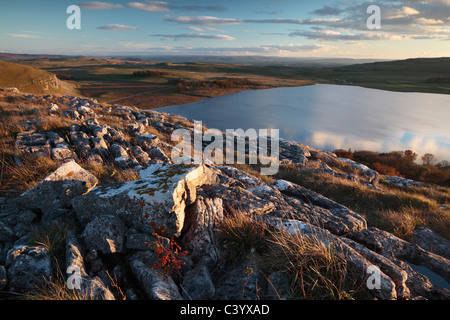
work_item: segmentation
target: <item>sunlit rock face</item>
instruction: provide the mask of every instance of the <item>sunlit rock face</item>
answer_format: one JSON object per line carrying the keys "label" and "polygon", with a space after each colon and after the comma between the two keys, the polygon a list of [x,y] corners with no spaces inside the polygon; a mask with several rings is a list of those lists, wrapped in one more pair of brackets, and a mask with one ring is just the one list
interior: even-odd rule
{"label": "sunlit rock face", "polygon": [[153,221],[157,226],[164,226],[169,235],[178,236],[183,228],[186,206],[195,201],[196,195],[196,188],[205,184],[214,183],[216,177],[214,172],[206,166],[180,165],[171,165],[155,164],[140,171],[140,180],[115,183],[95,188],[87,194],[73,199],[72,204],[79,220],[84,224],[92,221],[94,217],[107,214],[114,214],[118,216],[129,226],[143,232],[154,232],[150,225]]}

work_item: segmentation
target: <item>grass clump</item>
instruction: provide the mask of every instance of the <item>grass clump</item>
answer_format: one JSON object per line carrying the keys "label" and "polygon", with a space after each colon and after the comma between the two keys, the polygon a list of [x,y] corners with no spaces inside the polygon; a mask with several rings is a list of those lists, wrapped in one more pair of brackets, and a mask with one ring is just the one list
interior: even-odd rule
{"label": "grass clump", "polygon": [[264,275],[276,272],[282,272],[289,280],[289,299],[321,300],[323,299],[334,300],[358,299],[361,295],[359,280],[348,270],[346,260],[337,254],[331,247],[327,247],[315,239],[298,234],[294,235],[284,231],[277,230],[260,221],[248,216],[242,216],[233,215],[225,218],[220,227],[222,238],[227,249],[225,260],[229,263],[236,262],[247,256],[252,252],[256,252],[258,267]]}

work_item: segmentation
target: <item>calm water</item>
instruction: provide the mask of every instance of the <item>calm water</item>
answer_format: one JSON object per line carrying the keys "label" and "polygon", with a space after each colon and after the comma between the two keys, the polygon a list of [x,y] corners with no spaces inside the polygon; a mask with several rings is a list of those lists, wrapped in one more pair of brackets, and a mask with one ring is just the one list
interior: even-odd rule
{"label": "calm water", "polygon": [[198,102],[182,105],[159,108],[158,111],[183,115],[190,119],[201,120],[207,127],[221,130],[241,128],[245,130],[251,128],[257,129],[276,128],[280,130],[280,136],[288,140],[293,140],[323,150],[332,150],[338,148],[357,150],[388,151],[412,149],[419,154],[432,153],[440,160],[450,160],[450,95],[418,93],[404,93],[384,91],[353,86],[344,86],[319,84],[311,86],[244,91],[214,98],[205,99]]}

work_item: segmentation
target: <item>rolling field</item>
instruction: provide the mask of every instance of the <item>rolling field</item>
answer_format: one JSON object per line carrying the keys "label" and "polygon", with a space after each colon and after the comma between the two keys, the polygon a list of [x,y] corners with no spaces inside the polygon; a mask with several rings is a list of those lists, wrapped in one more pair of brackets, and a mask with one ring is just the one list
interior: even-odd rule
{"label": "rolling field", "polygon": [[[377,89],[407,92],[422,92],[450,94],[450,58],[414,59],[333,66],[326,64],[307,67],[305,63],[297,65],[256,65],[216,62],[153,62],[140,59],[130,60],[114,58],[109,59],[96,57],[50,57],[40,56],[35,58],[16,60],[16,73],[3,67],[0,76],[0,85],[5,86],[21,86],[21,91],[33,93],[46,93],[41,86],[32,86],[24,87],[23,84],[32,83],[31,77],[42,79],[38,72],[46,74],[48,79],[52,74],[69,76],[60,83],[78,90],[81,95],[96,99],[100,102],[117,103],[136,106],[141,109],[148,109],[194,102],[207,97],[213,97],[243,90],[308,85],[319,83],[354,85]],[[135,76],[133,72],[145,70],[158,71],[163,75],[150,77]],[[62,87],[48,92],[63,93]],[[216,85],[217,82],[229,81],[224,85]],[[179,80],[186,82],[184,86],[180,87]],[[17,71],[24,68],[33,72]],[[431,79],[440,79],[444,81],[430,81]],[[11,76],[17,73],[22,77]],[[22,78],[27,74],[30,79]]]}

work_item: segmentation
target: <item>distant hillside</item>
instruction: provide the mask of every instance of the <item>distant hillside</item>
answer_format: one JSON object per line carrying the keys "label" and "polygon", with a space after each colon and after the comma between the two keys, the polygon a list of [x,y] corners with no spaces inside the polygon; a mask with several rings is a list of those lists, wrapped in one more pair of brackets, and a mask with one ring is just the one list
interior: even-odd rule
{"label": "distant hillside", "polygon": [[74,85],[64,81],[57,79],[56,75],[43,70],[12,62],[0,61],[0,87],[15,87],[22,92],[34,94],[74,94],[77,92]]}
{"label": "distant hillside", "polygon": [[337,72],[342,71],[346,72],[355,71],[360,71],[381,73],[386,72],[399,72],[409,74],[417,74],[415,75],[428,74],[437,76],[440,75],[450,75],[450,57],[444,57],[442,58],[420,58],[401,60],[391,61],[375,62],[371,63],[355,64],[348,66],[332,68]]}
{"label": "distant hillside", "polygon": [[392,61],[379,62],[359,64],[329,68],[309,68],[308,75],[312,78],[319,81],[323,80],[334,83],[357,85],[371,88],[395,91],[410,92],[426,92],[433,93],[450,94],[450,84],[444,80],[450,77],[450,57],[443,57],[441,58],[421,58]]}
{"label": "distant hillside", "polygon": [[154,56],[114,56],[114,58],[119,58],[128,61],[149,61],[163,63],[163,62],[180,63],[211,63],[215,64],[219,63],[224,64],[233,64],[255,66],[272,66],[295,67],[333,67],[344,66],[359,63],[365,63],[379,61],[384,61],[379,59],[362,59],[340,58],[322,58],[300,57],[285,57],[263,56],[217,56],[213,55],[209,56],[194,56],[190,55],[170,56]]}

